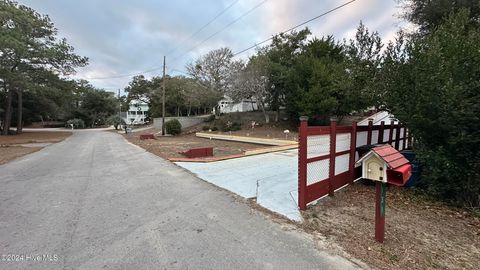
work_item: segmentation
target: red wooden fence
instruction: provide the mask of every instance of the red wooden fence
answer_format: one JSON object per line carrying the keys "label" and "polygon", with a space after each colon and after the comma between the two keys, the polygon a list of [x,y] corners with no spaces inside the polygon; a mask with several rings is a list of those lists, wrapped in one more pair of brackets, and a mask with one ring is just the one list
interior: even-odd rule
{"label": "red wooden fence", "polygon": [[308,203],[316,200],[326,195],[333,196],[335,191],[343,186],[351,183],[360,176],[360,171],[355,169],[355,163],[358,158],[357,147],[374,144],[382,143],[386,143],[390,144],[400,151],[407,148],[410,143],[409,133],[407,129],[399,125],[395,125],[393,121],[387,126],[382,120],[380,125],[373,125],[371,120],[367,126],[357,126],[356,122],[349,126],[337,126],[336,121],[332,120],[330,126],[308,126],[308,117],[300,117],[298,163],[298,202],[300,210],[305,210]]}

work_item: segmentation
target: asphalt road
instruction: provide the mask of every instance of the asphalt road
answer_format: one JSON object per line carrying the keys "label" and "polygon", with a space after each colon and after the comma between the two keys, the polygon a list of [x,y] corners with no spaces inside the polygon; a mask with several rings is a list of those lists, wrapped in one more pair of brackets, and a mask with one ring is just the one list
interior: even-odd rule
{"label": "asphalt road", "polygon": [[331,255],[317,249],[313,240],[307,235],[274,222],[229,193],[199,179],[184,170],[129,143],[120,135],[109,132],[97,131],[93,132],[77,132],[63,142],[49,146],[40,151],[0,166],[0,269],[247,269],[347,269],[356,267],[342,257]]}

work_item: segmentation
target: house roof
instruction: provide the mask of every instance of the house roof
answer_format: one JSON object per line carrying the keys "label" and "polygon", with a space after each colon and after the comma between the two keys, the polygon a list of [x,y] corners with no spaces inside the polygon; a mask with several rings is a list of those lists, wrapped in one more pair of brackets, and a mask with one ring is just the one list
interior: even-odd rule
{"label": "house roof", "polygon": [[363,160],[364,160],[373,155],[381,159],[386,163],[388,168],[394,170],[404,165],[409,164],[409,161],[397,150],[389,144],[384,145],[372,148],[370,152],[361,157],[356,163],[361,164]]}
{"label": "house roof", "polygon": [[372,119],[373,123],[373,125],[379,125],[381,121],[385,121],[385,124],[390,124],[390,123],[393,119],[394,123],[394,124],[398,124],[398,120],[395,119],[394,115],[393,115],[388,112],[384,111],[381,111],[365,118],[357,123],[358,126],[368,126],[369,120]]}
{"label": "house roof", "polygon": [[386,144],[378,147],[372,148],[371,151],[375,153],[377,156],[385,161],[390,169],[395,169],[409,163],[409,162],[400,152],[390,145]]}

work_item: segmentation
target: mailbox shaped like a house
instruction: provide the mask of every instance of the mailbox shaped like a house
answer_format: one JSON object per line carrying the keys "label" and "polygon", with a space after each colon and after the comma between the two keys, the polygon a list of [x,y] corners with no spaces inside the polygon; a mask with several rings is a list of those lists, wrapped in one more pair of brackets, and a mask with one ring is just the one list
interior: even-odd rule
{"label": "mailbox shaped like a house", "polygon": [[362,165],[362,178],[380,182],[394,184],[392,185],[402,186],[407,182],[411,175],[411,166],[406,158],[398,151],[390,145],[386,144],[381,146],[375,147],[369,152],[360,158],[356,163]]}

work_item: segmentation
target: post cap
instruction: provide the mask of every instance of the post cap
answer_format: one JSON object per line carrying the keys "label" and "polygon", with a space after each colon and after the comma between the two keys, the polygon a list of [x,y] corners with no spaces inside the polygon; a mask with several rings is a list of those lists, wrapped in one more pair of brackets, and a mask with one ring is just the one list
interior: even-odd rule
{"label": "post cap", "polygon": [[373,118],[368,118],[368,121],[373,121],[375,119]]}
{"label": "post cap", "polygon": [[308,116],[302,116],[298,119],[300,119],[300,121],[308,121],[309,117],[308,119]]}

